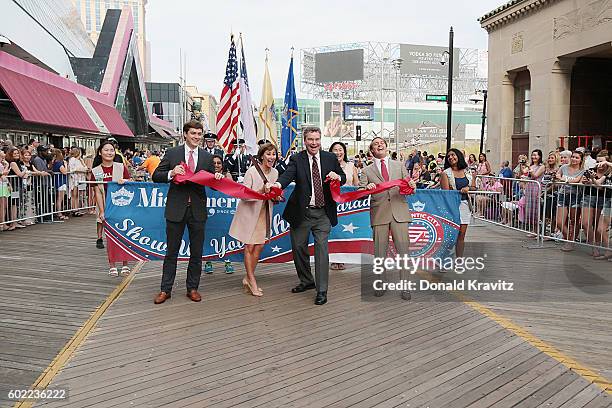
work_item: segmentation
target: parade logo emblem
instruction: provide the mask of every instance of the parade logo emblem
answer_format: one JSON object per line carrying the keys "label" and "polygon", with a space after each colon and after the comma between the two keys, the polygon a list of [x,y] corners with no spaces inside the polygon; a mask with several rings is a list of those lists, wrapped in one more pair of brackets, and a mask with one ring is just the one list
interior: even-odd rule
{"label": "parade logo emblem", "polygon": [[413,210],[419,212],[423,212],[425,208],[425,203],[419,202],[421,201],[417,201],[412,204]]}
{"label": "parade logo emblem", "polygon": [[113,205],[121,207],[130,205],[134,197],[134,192],[128,190],[124,187],[123,187],[115,192],[111,192],[111,198]]}
{"label": "parade logo emblem", "polygon": [[[411,212],[413,221],[410,225],[409,231],[410,239],[410,257],[428,257],[436,253],[443,243],[444,235],[444,227],[436,217],[424,212]],[[417,207],[420,203],[423,208],[425,204],[416,202],[412,207]]]}

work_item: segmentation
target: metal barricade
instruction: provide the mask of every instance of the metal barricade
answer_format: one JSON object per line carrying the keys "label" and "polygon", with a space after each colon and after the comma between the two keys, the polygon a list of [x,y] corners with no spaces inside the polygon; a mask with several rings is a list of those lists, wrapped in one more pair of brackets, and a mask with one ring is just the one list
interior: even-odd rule
{"label": "metal barricade", "polygon": [[597,185],[593,182],[584,184],[554,181],[546,184],[542,212],[542,229],[541,234],[545,240],[553,240],[559,242],[564,242],[562,249],[572,251],[574,243],[593,247],[595,252],[605,251],[612,256],[612,249],[610,242],[612,211],[611,207],[612,195],[612,186],[606,185]]}
{"label": "metal barricade", "polygon": [[78,215],[95,207],[95,200],[92,196],[93,191],[91,186],[80,182],[87,180],[87,174],[83,173],[76,174],[50,173],[43,175],[36,175],[26,172],[24,178],[15,175],[7,176],[0,181],[0,224],[10,228],[17,226],[24,226],[44,222],[53,222],[64,219],[69,214]]}
{"label": "metal barricade", "polygon": [[469,196],[472,214],[475,219],[481,220],[508,228],[524,232],[534,239],[540,241],[541,237],[540,219],[542,199],[542,184],[535,180],[506,178],[500,177],[477,175],[476,179],[477,191],[470,192]]}

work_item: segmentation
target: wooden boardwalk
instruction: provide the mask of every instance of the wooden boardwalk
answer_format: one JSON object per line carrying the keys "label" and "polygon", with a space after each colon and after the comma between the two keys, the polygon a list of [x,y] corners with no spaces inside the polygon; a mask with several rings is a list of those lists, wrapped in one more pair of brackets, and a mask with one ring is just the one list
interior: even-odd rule
{"label": "wooden boardwalk", "polygon": [[67,342],[118,284],[119,278],[111,279],[105,273],[106,267],[106,252],[95,248],[95,220],[91,217],[82,217],[65,223],[41,224],[10,232],[0,232],[0,278],[4,284],[0,303],[0,405],[5,406],[8,389],[29,387],[60,351]]}
{"label": "wooden boardwalk", "polygon": [[[414,293],[412,302],[402,301],[397,294],[389,293],[377,302],[363,302],[360,293],[360,277],[358,267],[332,273],[328,305],[313,306],[313,291],[294,295],[288,291],[296,282],[293,265],[262,265],[258,270],[258,280],[266,295],[260,299],[241,293],[242,270],[239,266],[235,275],[225,275],[220,269],[202,278],[203,303],[191,303],[184,295],[184,264],[171,300],[160,306],[151,302],[159,287],[160,263],[150,263],[137,273],[127,290],[115,301],[49,388],[68,388],[69,400],[39,402],[36,406],[95,407],[257,407],[418,407],[610,407],[611,395],[485,314],[447,294],[434,300],[426,293]],[[506,270],[492,252],[490,269],[500,276],[512,275],[519,281],[529,276],[515,273],[517,259],[522,259],[531,275],[544,274],[557,290],[549,291],[535,284],[532,295],[539,300],[493,302],[481,300],[479,304],[529,330],[531,334],[601,375],[611,371],[612,314],[603,289],[591,290],[594,285],[610,285],[610,272],[581,253],[560,257],[554,249],[524,250],[519,235],[488,226],[470,229],[470,242],[489,242],[491,236],[504,244]],[[62,346],[60,332],[68,339],[120,281],[105,275],[104,256],[93,245],[89,222],[78,220],[65,225],[50,227],[62,245],[46,251],[58,282],[46,282],[49,272],[29,266],[26,274],[42,279],[22,282],[9,299],[4,298],[0,331],[2,348],[14,329],[21,328],[24,334],[48,347],[37,349],[33,340],[18,351],[19,341],[7,353],[15,363],[39,373]],[[27,294],[27,284],[35,285],[35,303],[44,312],[46,302],[58,302],[73,320],[56,317],[43,332],[28,311],[33,301]],[[567,265],[587,266],[590,274],[580,277],[564,273],[549,277],[548,268]],[[1,383],[16,388],[28,388],[36,376],[17,378],[3,370]],[[20,282],[9,271],[1,270],[4,280]],[[36,367],[28,365],[37,351],[40,356]],[[66,257],[71,270],[58,268]],[[47,338],[55,338],[57,347],[50,347]],[[12,301],[14,313],[4,316]],[[62,227],[73,232],[59,234]],[[8,234],[2,234],[2,249]],[[10,323],[21,317],[22,324]],[[10,244],[23,247],[24,241]]]}

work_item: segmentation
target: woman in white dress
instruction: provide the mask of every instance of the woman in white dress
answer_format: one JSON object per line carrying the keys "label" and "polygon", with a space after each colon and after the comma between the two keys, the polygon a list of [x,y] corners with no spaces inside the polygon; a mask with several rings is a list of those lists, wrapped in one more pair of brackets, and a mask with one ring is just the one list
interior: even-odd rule
{"label": "woman in white dress", "polygon": [[[355,166],[354,162],[348,160],[347,149],[345,144],[341,142],[334,142],[330,147],[329,151],[335,154],[339,162],[341,167],[346,175],[346,181],[345,186],[359,186],[359,178],[357,169]],[[329,267],[333,270],[345,270],[345,267],[344,263],[331,263]]]}
{"label": "woman in white dress", "polygon": [[70,151],[70,156],[68,160],[69,179],[68,186],[70,192],[71,202],[71,208],[74,216],[82,216],[83,212],[79,210],[87,205],[82,199],[87,185],[79,183],[86,180],[86,175],[88,172],[88,168],[82,158],[82,153],[81,149],[77,147],[73,147]]}

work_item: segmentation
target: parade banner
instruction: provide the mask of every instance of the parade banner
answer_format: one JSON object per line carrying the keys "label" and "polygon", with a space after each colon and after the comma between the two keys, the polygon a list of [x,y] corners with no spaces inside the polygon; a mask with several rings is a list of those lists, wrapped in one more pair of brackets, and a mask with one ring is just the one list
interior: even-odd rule
{"label": "parade banner", "polygon": [[[105,231],[107,239],[107,248],[110,261],[163,260],[166,248],[166,238],[164,213],[168,184],[144,183],[128,183],[121,185],[109,182],[105,212]],[[414,221],[410,224],[411,257],[446,257],[450,255],[458,234],[459,226],[459,209],[460,196],[457,191],[427,190],[417,190],[415,194],[405,196]],[[362,255],[373,253],[369,211],[370,195],[356,200],[338,204],[338,225],[332,229],[329,238],[330,262],[361,263]],[[213,261],[228,260],[242,262],[243,244],[227,235],[239,200],[218,191],[206,187],[208,218],[206,223],[203,259]],[[288,262],[292,260],[289,224],[281,218],[286,202],[280,202],[274,206],[270,241],[264,248],[260,257],[263,262]],[[179,260],[187,260],[189,256],[189,241],[186,229],[179,253]],[[341,187],[341,193],[354,192],[356,187]],[[287,198],[293,190],[293,184],[283,191]],[[312,255],[313,249],[312,237],[308,246]]]}

